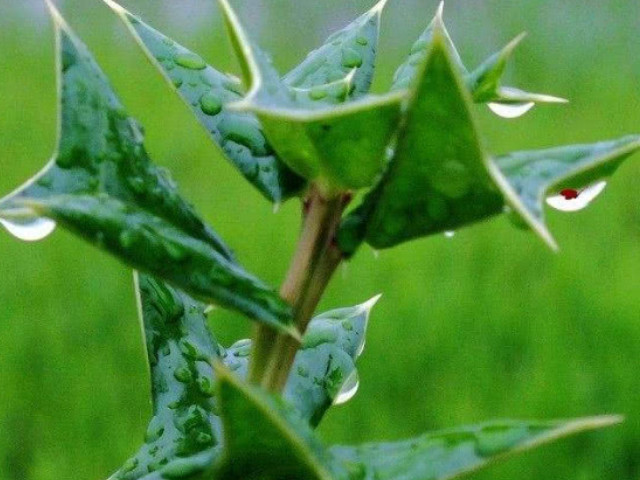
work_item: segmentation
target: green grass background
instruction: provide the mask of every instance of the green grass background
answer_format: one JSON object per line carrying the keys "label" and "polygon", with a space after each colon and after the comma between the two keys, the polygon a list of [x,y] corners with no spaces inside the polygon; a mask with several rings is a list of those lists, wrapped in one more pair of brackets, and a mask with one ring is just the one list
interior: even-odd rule
{"label": "green grass background", "polygon": [[[409,243],[376,256],[365,247],[335,278],[321,307],[326,309],[358,303],[380,292],[385,294],[373,313],[365,355],[361,359],[361,386],[358,395],[347,405],[333,409],[319,431],[328,443],[402,439],[426,430],[504,417],[551,418],[621,412],[628,418],[623,426],[569,440],[496,466],[474,478],[505,480],[565,479],[638,480],[640,471],[640,164],[637,154],[611,181],[608,190],[589,209],[572,215],[548,211],[548,221],[563,250],[551,254],[537,238],[512,228],[504,218],[463,230],[450,240],[440,236]],[[62,230],[36,244],[21,243],[0,230],[0,479],[13,480],[105,479],[140,443],[150,410],[146,372],[129,269]],[[560,2],[554,0],[450,0],[445,17],[465,59],[472,66],[524,29],[530,33],[511,66],[508,79],[519,86],[570,98],[570,105],[537,108],[523,119],[505,122],[477,109],[489,149],[494,152],[598,140],[640,131],[640,2],[607,0]],[[282,280],[298,229],[298,204],[289,201],[277,214],[220,156],[177,97],[170,92],[112,14],[97,0],[66,0],[63,11],[94,52],[131,111],[147,126],[148,148],[158,163],[170,167],[185,193],[235,250],[245,266],[276,286]],[[54,148],[56,121],[52,31],[40,3],[0,0],[0,194],[5,194],[42,167]],[[371,1],[240,0],[241,14],[284,72],[333,29],[371,5]],[[223,69],[238,72],[212,0],[184,2],[187,14],[172,18],[157,0],[131,0],[122,3]],[[387,88],[393,71],[436,8],[432,0],[390,0],[385,19],[376,89]],[[212,326],[225,343],[249,334],[248,321],[221,310],[212,316]],[[181,0],[174,0],[172,10],[181,10]],[[196,23],[187,17],[204,11]]]}

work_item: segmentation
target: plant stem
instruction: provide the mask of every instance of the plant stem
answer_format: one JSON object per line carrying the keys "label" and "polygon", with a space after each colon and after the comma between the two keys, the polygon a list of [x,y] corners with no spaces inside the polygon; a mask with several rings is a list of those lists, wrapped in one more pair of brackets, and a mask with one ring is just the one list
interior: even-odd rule
{"label": "plant stem", "polygon": [[[326,199],[317,188],[312,187],[305,205],[305,212],[301,236],[289,270],[279,294],[293,306],[294,322],[301,334],[304,332],[322,294],[333,272],[341,260],[340,252],[332,243],[344,206],[344,199],[341,195]],[[300,343],[289,336],[278,336],[275,330],[265,326],[257,327],[249,373],[249,380],[272,390],[281,390],[281,377],[290,370],[289,356],[292,362]]]}

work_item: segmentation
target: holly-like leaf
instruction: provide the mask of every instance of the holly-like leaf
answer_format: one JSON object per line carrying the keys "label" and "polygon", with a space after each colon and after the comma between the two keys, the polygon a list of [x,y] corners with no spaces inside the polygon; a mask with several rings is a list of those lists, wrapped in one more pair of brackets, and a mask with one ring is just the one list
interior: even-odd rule
{"label": "holly-like leaf", "polygon": [[287,479],[332,480],[337,477],[344,478],[344,473],[338,463],[332,461],[324,447],[314,435],[308,423],[300,418],[297,411],[282,401],[280,397],[268,395],[263,391],[242,382],[225,368],[219,366],[217,370],[218,376],[218,397],[224,432],[224,450],[219,469],[215,476],[216,480],[247,478],[245,479],[283,480]]}
{"label": "holly-like leaf", "polygon": [[256,113],[264,127],[268,139],[284,161],[295,171],[306,179],[315,181],[327,194],[334,191],[369,186],[382,168],[385,150],[396,128],[400,115],[400,105],[404,96],[402,92],[381,97],[368,97],[332,108],[320,101],[313,110],[307,102],[301,104],[296,102],[297,95],[280,80],[279,76],[265,55],[251,42],[227,0],[220,0],[233,44],[239,56],[243,70],[251,88],[246,98],[231,107],[241,110],[249,110]]}
{"label": "holly-like leaf", "polygon": [[227,108],[227,104],[240,100],[243,94],[240,80],[228,74],[223,74],[207,64],[201,57],[146,24],[112,0],[104,0],[120,17],[150,60],[184,101],[213,141],[220,146],[225,155],[254,186],[271,201],[280,202],[300,192],[305,182],[290,170],[276,155],[267,141],[257,118],[252,113],[232,111]]}
{"label": "holly-like leaf", "polygon": [[60,128],[57,152],[43,170],[25,185],[0,201],[0,216],[5,224],[23,226],[37,217],[48,217],[77,233],[140,270],[152,273],[207,301],[235,309],[255,319],[286,331],[294,331],[290,324],[290,308],[274,291],[247,273],[234,261],[230,252],[213,230],[202,221],[191,205],[184,200],[168,173],[151,162],[144,148],[142,128],[126,112],[87,49],[73,33],[50,3],[56,31],[60,93]]}
{"label": "holly-like leaf", "polygon": [[426,59],[419,81],[411,93],[404,125],[399,133],[394,157],[371,199],[376,199],[367,230],[367,241],[376,248],[385,248],[410,239],[455,228],[485,217],[488,212],[500,211],[503,204],[502,195],[492,178],[488,165],[489,160],[483,151],[473,119],[466,91],[458,68],[448,48],[444,28],[437,18],[432,28],[431,52]]}
{"label": "holly-like leaf", "polygon": [[446,480],[463,476],[485,467],[506,456],[526,451],[568,436],[613,425],[621,421],[620,417],[606,416],[564,421],[547,422],[501,421],[472,426],[462,427],[431,433],[409,440],[392,443],[374,443],[353,447],[336,446],[331,448],[331,453],[349,469],[351,480]]}
{"label": "holly-like leaf", "polygon": [[566,184],[581,188],[588,181],[609,175],[622,160],[640,148],[638,137],[634,136],[611,142],[508,155],[494,160],[485,153],[472,117],[470,100],[458,68],[448,49],[443,27],[436,22],[432,35],[432,47],[408,105],[407,120],[399,134],[396,149],[388,168],[378,184],[365,198],[362,204],[344,219],[338,237],[339,243],[345,254],[352,254],[365,238],[374,248],[386,248],[411,239],[444,231],[450,231],[503,212],[505,203],[552,248],[556,248],[555,242],[543,223],[542,212],[544,197],[551,189]]}
{"label": "holly-like leaf", "polygon": [[184,293],[148,275],[136,275],[136,288],[151,378],[153,409],[153,416],[146,431],[144,444],[135,456],[128,460],[121,469],[112,476],[111,480],[131,480],[161,478],[175,478],[197,473],[208,468],[219,454],[222,440],[222,424],[216,415],[215,380],[212,364],[220,358],[218,346],[206,325],[205,306]]}
{"label": "holly-like leaf", "polygon": [[537,103],[566,103],[565,99],[543,94],[532,93],[511,87],[502,86],[501,82],[508,61],[517,46],[525,35],[520,35],[501,50],[490,57],[471,73],[467,70],[443,22],[443,15],[444,1],[439,6],[435,17],[411,48],[410,55],[404,63],[396,70],[391,90],[408,89],[419,76],[419,70],[430,50],[434,31],[437,25],[450,53],[451,59],[462,75],[474,101],[478,103],[484,103],[489,102],[494,109],[504,105],[528,106],[525,110],[518,110],[524,113]]}
{"label": "holly-like leaf", "polygon": [[348,75],[353,75],[352,88],[348,93],[348,98],[356,98],[368,93],[373,78],[381,17],[382,12],[387,0],[381,0],[374,7],[341,30],[331,35],[322,46],[308,54],[307,58],[284,77],[284,82],[290,86],[309,89],[319,96],[323,85],[342,80]]}
{"label": "holly-like leaf", "polygon": [[472,72],[466,75],[465,80],[475,102],[480,103],[490,102],[508,105],[534,103],[565,103],[568,101],[561,98],[543,94],[531,93],[510,87],[502,87],[501,82],[509,60],[516,48],[525,36],[525,34],[521,34],[511,41],[501,50],[490,57]]}
{"label": "holly-like leaf", "polygon": [[[302,348],[297,352],[291,372],[283,393],[284,400],[295,408],[301,417],[316,427],[332,403],[343,403],[352,397],[357,388],[358,376],[355,363],[364,348],[366,330],[371,310],[380,296],[376,296],[365,303],[352,307],[336,309],[319,315],[311,321],[303,338]],[[239,377],[246,380],[252,343],[248,338],[237,342],[223,353],[223,363]]]}

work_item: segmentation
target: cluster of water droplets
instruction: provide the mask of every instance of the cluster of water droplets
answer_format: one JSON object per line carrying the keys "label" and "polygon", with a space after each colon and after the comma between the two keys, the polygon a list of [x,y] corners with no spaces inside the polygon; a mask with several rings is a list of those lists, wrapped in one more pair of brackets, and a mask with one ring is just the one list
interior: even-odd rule
{"label": "cluster of water droplets", "polygon": [[606,180],[600,180],[581,189],[574,189],[570,188],[564,189],[557,194],[548,197],[546,201],[548,205],[558,210],[566,212],[573,212],[581,210],[585,208],[597,197],[603,192],[607,184]]}

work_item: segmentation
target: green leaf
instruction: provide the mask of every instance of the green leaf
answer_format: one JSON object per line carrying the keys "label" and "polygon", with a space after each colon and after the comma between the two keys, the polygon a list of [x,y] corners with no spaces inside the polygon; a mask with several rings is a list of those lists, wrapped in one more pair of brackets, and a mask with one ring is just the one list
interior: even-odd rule
{"label": "green leaf", "polygon": [[304,187],[304,181],[290,170],[276,155],[267,141],[257,118],[252,113],[232,111],[227,108],[227,104],[240,100],[243,92],[240,84],[240,80],[230,75],[221,73],[205,63],[201,57],[175,42],[143,22],[112,0],[104,0],[120,17],[150,60],[184,101],[211,138],[243,175],[269,199],[275,202],[280,202],[298,193]]}
{"label": "green leaf", "polygon": [[106,79],[86,48],[69,28],[54,7],[50,5],[57,35],[60,94],[60,131],[57,151],[42,172],[16,191],[0,201],[0,215],[5,225],[14,223],[23,227],[43,216],[55,220],[140,270],[151,273],[209,302],[218,303],[246,314],[253,318],[286,331],[294,331],[290,324],[290,307],[271,289],[247,273],[234,261],[230,252],[214,231],[203,222],[191,205],[182,198],[168,172],[153,165],[144,149],[142,128],[127,114]]}
{"label": "green leaf", "polygon": [[373,78],[382,10],[386,4],[388,0],[380,0],[372,9],[355,20],[346,27],[330,36],[323,46],[309,53],[306,59],[284,77],[284,82],[290,86],[310,89],[343,79],[349,74],[353,75],[353,87],[348,93],[349,98],[356,98],[368,93]]}
{"label": "green leaf", "polygon": [[144,445],[111,479],[116,480],[128,480],[149,479],[149,473],[157,472],[161,478],[171,478],[172,473],[195,474],[208,468],[220,453],[222,437],[222,427],[220,419],[216,416],[215,379],[212,365],[220,356],[217,344],[206,326],[205,305],[149,275],[136,275],[136,288],[151,378],[153,409],[153,415],[146,432]]}
{"label": "green leaf", "polygon": [[243,383],[227,370],[220,366],[217,368],[218,378],[218,396],[223,423],[225,448],[216,479],[238,479],[283,480],[288,479],[331,480],[340,474],[344,477],[338,464],[332,462],[325,449],[313,433],[308,423],[300,418],[295,410],[286,404],[278,396],[269,396],[263,391]]}
{"label": "green leaf", "polygon": [[376,248],[385,248],[413,238],[457,228],[462,225],[484,218],[487,214],[501,210],[503,203],[502,195],[492,178],[488,165],[489,161],[482,148],[470,109],[470,103],[457,66],[449,51],[443,24],[436,22],[432,27],[432,47],[423,67],[419,81],[412,91],[403,127],[399,133],[394,157],[370,201],[375,200],[366,233],[368,242]]}
{"label": "green leaf", "polygon": [[233,105],[234,109],[255,111],[263,125],[268,138],[283,160],[295,171],[306,179],[316,181],[325,192],[330,194],[337,190],[366,187],[371,184],[383,165],[385,150],[395,130],[400,117],[400,107],[404,94],[401,92],[380,97],[369,97],[332,108],[321,101],[314,110],[308,107],[308,102],[301,104],[296,102],[297,94],[283,83],[267,58],[248,38],[227,0],[220,0],[233,44],[238,53],[245,76],[251,85],[251,90],[243,101]]}
{"label": "green leaf", "polygon": [[[640,135],[632,135],[620,139],[592,144],[570,146],[540,150],[516,152],[495,158],[495,165],[500,171],[507,202],[528,226],[534,230],[547,244],[556,249],[556,243],[544,222],[544,206],[545,198],[566,188],[579,190],[612,175],[625,159],[640,149]],[[581,202],[579,195],[574,201]]]}
{"label": "green leaf", "polygon": [[470,101],[458,69],[447,48],[447,42],[441,24],[435,24],[433,33],[432,47],[408,106],[407,119],[399,135],[395,152],[385,173],[375,188],[366,196],[361,205],[344,219],[338,235],[339,246],[347,255],[351,255],[364,239],[375,248],[387,248],[408,240],[445,231],[450,231],[503,212],[505,203],[552,248],[557,247],[543,222],[542,213],[544,197],[552,188],[567,184],[576,187],[588,186],[588,181],[608,176],[622,160],[640,148],[637,135],[610,142],[509,155],[495,159],[486,154],[479,138],[472,114]]}
{"label": "green leaf", "polygon": [[392,443],[375,443],[354,447],[331,447],[331,453],[347,466],[352,480],[445,480],[460,477],[485,467],[506,456],[535,448],[565,437],[586,431],[598,429],[619,423],[621,418],[613,416],[607,416],[573,420],[549,422],[501,421],[451,429],[427,434],[411,440]]}
{"label": "green leaf", "polygon": [[501,83],[508,61],[519,44],[526,35],[521,33],[501,50],[487,59],[477,68],[466,76],[465,80],[474,101],[478,103],[493,102],[509,105],[532,103],[566,103],[568,100],[543,94],[530,93],[510,87],[503,87]]}
{"label": "green leaf", "polygon": [[[283,393],[284,398],[304,419],[316,427],[332,403],[345,403],[355,392],[358,377],[355,363],[364,348],[366,330],[371,310],[380,296],[376,296],[363,304],[352,307],[336,309],[319,315],[311,321],[303,338],[302,348],[297,352],[291,372]],[[237,342],[223,353],[223,363],[242,379],[246,379],[252,343],[248,338]]]}
{"label": "green leaf", "polygon": [[[474,101],[478,103],[483,103],[487,102],[507,105],[526,105],[530,108],[536,103],[566,103],[565,99],[543,94],[531,93],[511,87],[502,86],[501,82],[508,61],[520,41],[524,38],[524,34],[517,37],[500,51],[490,57],[471,73],[466,68],[443,22],[443,12],[444,2],[442,2],[433,20],[412,47],[409,58],[397,69],[392,86],[392,90],[408,89],[419,76],[420,68],[427,56],[433,40],[433,33],[437,25],[440,30],[450,54],[452,61],[461,73]],[[496,105],[489,105],[496,109]]]}

